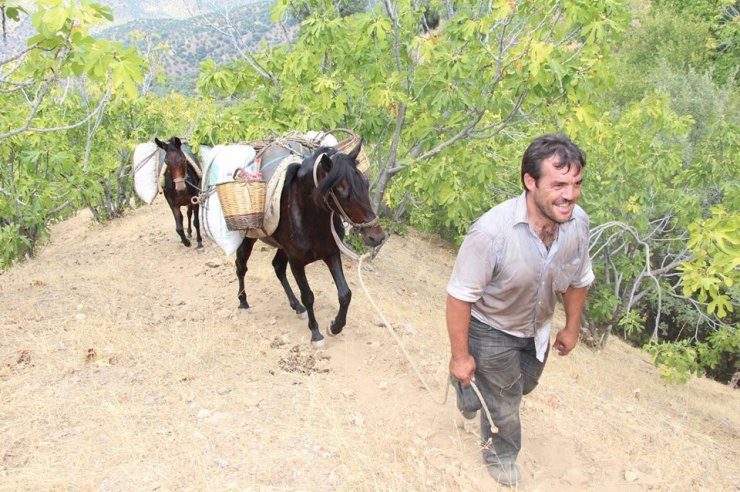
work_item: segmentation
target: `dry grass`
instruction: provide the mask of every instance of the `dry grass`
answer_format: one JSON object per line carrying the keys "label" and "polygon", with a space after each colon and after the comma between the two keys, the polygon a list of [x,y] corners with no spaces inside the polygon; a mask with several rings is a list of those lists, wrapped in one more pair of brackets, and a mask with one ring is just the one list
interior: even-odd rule
{"label": "dry grass", "polygon": [[[362,274],[366,285],[431,389],[423,386],[359,286],[356,265],[346,261],[346,273],[354,294],[346,331],[319,354],[310,350],[307,323],[290,312],[270,265],[271,251],[257,247],[248,275],[249,312],[238,311],[232,258],[225,258],[210,241],[202,253],[181,247],[166,206],[159,202],[105,226],[93,226],[82,216],[56,226],[53,240],[36,259],[0,274],[0,490],[401,490],[467,490],[498,489],[482,467],[476,436],[459,425],[451,396],[442,406],[448,352],[444,321],[444,291],[455,251],[426,236],[394,237]],[[646,356],[614,339],[602,354],[582,347],[566,358],[552,357],[538,389],[523,404],[524,446],[520,460],[525,479],[519,490],[738,490],[740,442],[738,393],[711,381],[698,379],[679,387],[664,386]],[[335,289],[324,265],[314,265],[308,271],[316,297],[317,316],[325,330],[337,306]]]}

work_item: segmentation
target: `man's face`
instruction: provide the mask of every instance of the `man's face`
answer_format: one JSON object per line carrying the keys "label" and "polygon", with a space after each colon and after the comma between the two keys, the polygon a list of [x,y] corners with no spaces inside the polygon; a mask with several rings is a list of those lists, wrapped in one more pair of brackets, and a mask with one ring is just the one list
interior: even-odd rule
{"label": "man's face", "polygon": [[540,216],[556,223],[565,223],[571,218],[575,204],[580,195],[583,176],[582,169],[577,170],[576,166],[564,167],[560,169],[556,169],[553,164],[558,162],[557,156],[552,156],[542,161],[540,181],[535,183],[534,179],[525,173],[525,183],[529,192],[533,197]]}

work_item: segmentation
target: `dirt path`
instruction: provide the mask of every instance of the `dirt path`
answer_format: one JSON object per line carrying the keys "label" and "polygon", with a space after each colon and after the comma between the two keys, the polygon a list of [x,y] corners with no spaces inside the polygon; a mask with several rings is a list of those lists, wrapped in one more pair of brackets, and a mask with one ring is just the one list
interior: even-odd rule
{"label": "dirt path", "polygon": [[[0,491],[9,490],[329,490],[498,490],[481,464],[475,425],[460,426],[452,395],[443,405],[448,352],[444,318],[445,286],[456,252],[438,241],[412,232],[407,237],[393,236],[377,258],[363,268],[363,281],[431,390],[426,390],[360,286],[356,262],[344,261],[353,296],[346,329],[322,353],[311,350],[306,321],[293,315],[271,269],[271,249],[257,246],[247,276],[250,311],[239,311],[233,262],[207,239],[202,251],[182,247],[174,231],[174,222],[162,199],[106,226],[92,225],[85,214],[55,226],[52,241],[36,259],[0,274]],[[682,387],[665,387],[646,356],[613,338],[606,350],[598,354],[582,346],[565,358],[551,357],[539,388],[524,401],[522,450],[523,491],[662,490],[740,490],[740,394],[709,380],[694,380]],[[337,308],[336,293],[327,269],[321,263],[307,269],[323,333]]]}

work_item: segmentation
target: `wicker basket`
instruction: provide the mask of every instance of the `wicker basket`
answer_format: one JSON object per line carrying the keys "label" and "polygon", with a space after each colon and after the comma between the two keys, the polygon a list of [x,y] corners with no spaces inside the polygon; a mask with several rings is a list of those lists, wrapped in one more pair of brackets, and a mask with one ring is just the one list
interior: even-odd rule
{"label": "wicker basket", "polygon": [[215,185],[223,211],[228,230],[244,230],[262,227],[265,199],[265,181],[244,182],[234,181]]}
{"label": "wicker basket", "polygon": [[[339,152],[348,153],[360,142],[360,138],[356,135],[352,134],[335,145],[335,147]],[[363,146],[357,156],[358,168],[363,174],[368,174],[370,171],[370,165],[368,157]]]}

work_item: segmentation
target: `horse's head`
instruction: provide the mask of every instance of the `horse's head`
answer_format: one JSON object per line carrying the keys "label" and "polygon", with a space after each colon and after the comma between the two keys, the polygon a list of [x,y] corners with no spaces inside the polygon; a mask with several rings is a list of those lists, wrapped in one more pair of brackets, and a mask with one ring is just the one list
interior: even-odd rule
{"label": "horse's head", "polygon": [[177,137],[173,137],[168,141],[164,142],[155,137],[155,144],[165,151],[165,163],[175,186],[176,193],[182,194],[186,192],[187,160],[181,148],[181,140]]}
{"label": "horse's head", "polygon": [[372,209],[369,194],[369,181],[358,169],[357,158],[361,148],[362,140],[347,154],[339,152],[332,148],[318,148],[312,157],[314,168],[314,179],[320,196],[329,208],[339,215],[354,228],[359,231],[364,241],[368,246],[375,247],[382,243],[386,237],[386,233],[379,224],[378,218]]}

